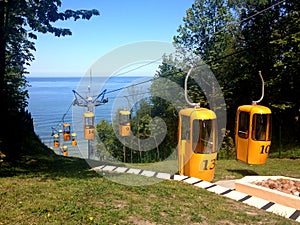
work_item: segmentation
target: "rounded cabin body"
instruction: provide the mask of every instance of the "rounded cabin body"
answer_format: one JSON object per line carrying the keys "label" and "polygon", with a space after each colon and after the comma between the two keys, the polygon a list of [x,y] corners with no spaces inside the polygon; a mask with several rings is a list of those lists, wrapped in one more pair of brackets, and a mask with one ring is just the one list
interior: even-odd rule
{"label": "rounded cabin body", "polygon": [[237,111],[236,122],[235,142],[236,148],[236,159],[240,161],[244,162],[248,164],[262,164],[266,163],[271,143],[271,110],[265,106],[257,105],[244,105],[239,107]]}
{"label": "rounded cabin body", "polygon": [[213,181],[217,157],[217,127],[216,114],[211,110],[204,108],[188,108],[180,110],[179,114],[178,135],[178,154],[179,174],[187,176],[195,177],[200,179],[208,181]]}
{"label": "rounded cabin body", "polygon": [[120,111],[119,112],[119,132],[120,136],[126,137],[124,136],[130,136],[130,128],[131,130],[130,121],[130,112],[126,110],[122,110]]}
{"label": "rounded cabin body", "polygon": [[71,140],[71,131],[70,124],[68,123],[64,123],[63,126],[63,131],[64,141],[68,141]]}
{"label": "rounded cabin body", "polygon": [[84,139],[89,140],[94,140],[95,136],[95,117],[93,112],[88,112],[90,111],[86,112],[85,112],[83,116],[84,116]]}

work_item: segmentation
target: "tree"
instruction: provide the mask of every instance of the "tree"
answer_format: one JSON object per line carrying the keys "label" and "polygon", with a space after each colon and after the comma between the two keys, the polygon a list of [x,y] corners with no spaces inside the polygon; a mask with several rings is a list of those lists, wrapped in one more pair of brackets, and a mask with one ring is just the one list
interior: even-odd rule
{"label": "tree", "polygon": [[220,0],[216,1],[208,0],[198,0],[187,10],[187,14],[178,30],[178,34],[174,38],[174,42],[182,47],[192,50],[202,58],[209,65],[220,84],[227,104],[227,128],[234,134],[235,111],[239,105],[250,104],[252,100],[259,99],[261,94],[261,84],[257,74],[261,69],[265,82],[265,95],[262,104],[271,107],[273,114],[273,139],[275,143],[279,136],[278,131],[282,125],[286,142],[299,143],[300,122],[299,118],[300,114],[299,94],[299,47],[300,40],[299,35],[300,31],[299,14],[300,3],[296,0],[279,1],[275,0],[249,0],[245,1],[235,0],[230,1]]}
{"label": "tree", "polygon": [[[243,51],[238,45],[238,41],[241,37],[241,33],[238,22],[238,18],[233,7],[233,5],[224,0],[219,0],[215,1],[211,0],[198,0],[193,4],[191,8],[187,10],[186,16],[183,20],[183,25],[180,25],[178,29],[178,34],[174,38],[175,44],[181,47],[192,51],[197,55],[208,65],[220,84],[227,103],[229,107],[227,110],[232,113],[236,110],[231,108],[232,105],[236,100],[233,94],[238,81],[236,77],[239,70],[238,56],[240,57],[239,53]],[[195,85],[191,84],[189,86],[193,93],[201,93],[201,89]],[[228,127],[233,127],[234,123],[234,118],[228,119]],[[199,97],[202,101],[202,106],[206,105],[204,97]],[[198,100],[194,97],[194,101]],[[189,94],[192,96],[195,94]]]}
{"label": "tree", "polygon": [[34,58],[32,52],[36,49],[33,40],[37,39],[37,33],[51,33],[58,37],[72,34],[70,30],[66,28],[55,27],[54,23],[59,20],[65,20],[73,18],[76,22],[77,19],[89,19],[94,15],[99,15],[99,11],[95,9],[89,10],[67,10],[63,12],[57,11],[61,5],[61,0],[0,0],[0,87],[1,123],[0,136],[1,144],[0,148],[8,155],[15,157],[15,153],[20,150],[22,140],[17,134],[20,130],[24,129],[20,123],[18,113],[24,111],[27,104],[28,94],[26,90],[27,84],[25,77],[27,73],[26,68]]}

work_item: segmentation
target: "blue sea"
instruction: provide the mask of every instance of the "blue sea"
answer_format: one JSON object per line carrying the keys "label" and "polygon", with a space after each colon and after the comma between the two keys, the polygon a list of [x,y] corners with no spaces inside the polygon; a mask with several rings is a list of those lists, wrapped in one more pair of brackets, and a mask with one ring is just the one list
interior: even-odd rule
{"label": "blue sea", "polygon": [[108,102],[102,105],[95,107],[95,119],[97,124],[102,119],[112,122],[117,110],[121,109],[129,109],[139,100],[149,95],[147,90],[152,83],[147,81],[153,77],[122,76],[108,77],[97,77],[85,76],[83,77],[27,77],[30,86],[28,88],[29,95],[28,104],[28,109],[32,116],[34,121],[34,126],[35,132],[39,137],[43,143],[50,147],[53,147],[53,142],[52,131],[60,129],[63,123],[67,122],[71,124],[71,131],[76,133],[79,141],[83,138],[83,128],[82,123],[83,113],[87,111],[87,108],[72,104],[76,96],[80,102],[84,102],[89,97],[96,101],[103,97],[98,95],[106,90],[104,98],[108,98]]}

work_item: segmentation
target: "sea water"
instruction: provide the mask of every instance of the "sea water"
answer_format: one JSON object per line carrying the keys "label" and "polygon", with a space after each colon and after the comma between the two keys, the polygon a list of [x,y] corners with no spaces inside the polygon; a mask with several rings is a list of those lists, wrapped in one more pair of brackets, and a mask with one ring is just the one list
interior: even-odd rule
{"label": "sea water", "polygon": [[[82,138],[83,128],[82,123],[83,113],[87,111],[87,107],[75,105],[73,103],[75,98],[84,103],[87,98],[90,97],[95,100],[101,100],[103,97],[108,99],[107,103],[94,107],[95,111],[95,122],[98,123],[102,119],[112,122],[114,115],[119,108],[130,109],[136,102],[144,97],[149,95],[148,89],[151,84],[151,77],[123,76],[116,76],[114,77],[29,77],[27,79],[29,85],[28,90],[29,94],[28,105],[28,109],[32,116],[34,123],[34,128],[35,132],[39,137],[43,143],[52,148],[53,146],[53,133],[62,127],[63,122],[71,123],[71,130],[78,133],[78,139]],[[104,91],[107,94],[99,96],[98,95]],[[74,153],[72,155],[81,156]],[[73,130],[76,126],[77,130]]]}

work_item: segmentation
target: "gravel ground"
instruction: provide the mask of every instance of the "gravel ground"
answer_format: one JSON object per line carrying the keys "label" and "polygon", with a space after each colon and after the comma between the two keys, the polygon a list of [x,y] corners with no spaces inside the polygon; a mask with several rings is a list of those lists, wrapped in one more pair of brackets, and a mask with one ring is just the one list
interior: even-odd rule
{"label": "gravel ground", "polygon": [[253,184],[260,186],[283,192],[289,194],[291,194],[295,196],[300,197],[300,181],[293,180],[280,178],[280,179],[273,180],[275,179],[268,179],[266,180],[253,182]]}

